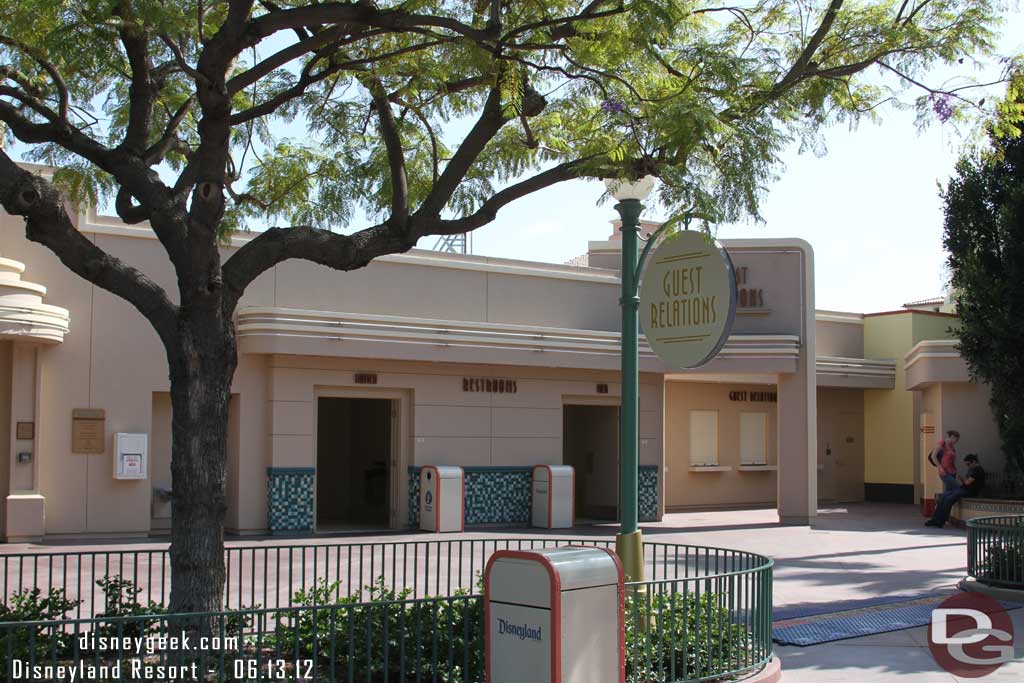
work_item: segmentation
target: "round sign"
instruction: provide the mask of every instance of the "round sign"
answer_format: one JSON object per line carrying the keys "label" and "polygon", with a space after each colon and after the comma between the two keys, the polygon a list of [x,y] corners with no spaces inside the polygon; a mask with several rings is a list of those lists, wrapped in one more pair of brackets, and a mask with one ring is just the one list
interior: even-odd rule
{"label": "round sign", "polygon": [[698,367],[710,361],[724,345],[733,324],[737,302],[736,280],[733,265],[726,251],[714,240],[699,231],[683,231],[669,236],[656,248],[644,273],[640,293],[639,318],[648,342],[657,355],[669,366],[678,369]]}

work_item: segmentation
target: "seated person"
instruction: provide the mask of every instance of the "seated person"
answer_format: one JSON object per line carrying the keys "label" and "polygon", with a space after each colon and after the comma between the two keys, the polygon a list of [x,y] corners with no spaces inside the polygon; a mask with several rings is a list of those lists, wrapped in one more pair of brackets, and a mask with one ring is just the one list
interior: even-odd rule
{"label": "seated person", "polygon": [[985,472],[978,462],[978,455],[971,453],[963,459],[968,468],[965,477],[960,479],[960,486],[942,496],[931,519],[926,522],[926,526],[943,527],[947,521],[952,508],[956,502],[965,497],[976,497],[985,483]]}

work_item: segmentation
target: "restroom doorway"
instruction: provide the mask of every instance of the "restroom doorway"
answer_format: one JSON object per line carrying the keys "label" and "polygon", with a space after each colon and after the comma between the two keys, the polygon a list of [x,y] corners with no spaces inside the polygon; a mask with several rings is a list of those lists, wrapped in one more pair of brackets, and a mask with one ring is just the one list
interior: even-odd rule
{"label": "restroom doorway", "polygon": [[316,527],[319,532],[354,529],[384,529],[390,526],[392,481],[391,474],[396,443],[395,432],[398,400],[366,398],[318,397],[317,402]]}
{"label": "restroom doorway", "polygon": [[619,519],[619,407],[612,405],[586,405],[564,404],[563,409],[563,463],[575,469],[575,497],[576,517],[581,520],[612,521]]}

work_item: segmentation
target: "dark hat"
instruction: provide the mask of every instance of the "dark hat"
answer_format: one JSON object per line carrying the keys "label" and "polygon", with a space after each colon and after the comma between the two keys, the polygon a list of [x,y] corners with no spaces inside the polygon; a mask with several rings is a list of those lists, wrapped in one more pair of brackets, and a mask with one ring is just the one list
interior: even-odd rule
{"label": "dark hat", "polygon": [[978,462],[978,457],[976,454],[972,453],[971,454],[967,454],[964,459],[965,462]]}

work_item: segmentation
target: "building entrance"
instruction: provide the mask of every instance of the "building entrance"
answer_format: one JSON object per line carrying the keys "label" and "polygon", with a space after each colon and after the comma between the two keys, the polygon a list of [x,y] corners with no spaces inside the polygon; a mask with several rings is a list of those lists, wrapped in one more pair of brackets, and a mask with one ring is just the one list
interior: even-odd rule
{"label": "building entrance", "polygon": [[619,408],[615,406],[591,405],[563,405],[563,463],[575,467],[575,498],[577,519],[604,520],[617,520],[619,508]]}
{"label": "building entrance", "polygon": [[317,406],[317,431],[316,500],[317,532],[354,528],[387,528],[389,524],[391,482],[390,477],[393,446],[393,423],[396,412],[393,400],[381,399],[320,397]]}

